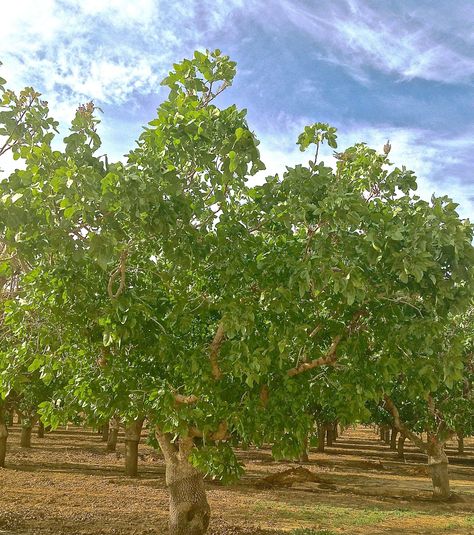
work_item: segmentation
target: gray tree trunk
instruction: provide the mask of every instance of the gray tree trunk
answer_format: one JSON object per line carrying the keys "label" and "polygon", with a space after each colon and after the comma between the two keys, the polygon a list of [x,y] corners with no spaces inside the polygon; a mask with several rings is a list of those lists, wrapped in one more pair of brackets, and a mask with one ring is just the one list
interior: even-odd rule
{"label": "gray tree trunk", "polygon": [[126,451],[125,460],[125,472],[128,477],[137,477],[138,471],[138,447],[141,436],[141,432],[144,420],[143,418],[125,424],[125,447]]}
{"label": "gray tree trunk", "polygon": [[32,424],[27,425],[25,421],[22,425],[21,433],[20,446],[24,448],[31,448]]}
{"label": "gray tree trunk", "polygon": [[102,441],[104,442],[108,442],[109,432],[109,426],[110,424],[108,419],[107,421],[105,421],[101,429]]}
{"label": "gray tree trunk", "polygon": [[318,424],[318,446],[317,451],[320,452],[324,452],[325,450],[325,429],[323,425],[322,424]]}
{"label": "gray tree trunk", "polygon": [[428,463],[433,485],[433,497],[440,500],[446,500],[451,497],[450,484],[448,470],[448,459],[444,450],[444,443],[440,442],[435,436],[429,436],[427,449],[428,457]]}
{"label": "gray tree trunk", "polygon": [[210,508],[207,500],[202,473],[195,468],[189,463],[188,458],[194,445],[191,438],[187,437],[179,440],[179,448],[172,444],[169,436],[164,434],[157,430],[156,434],[165,459],[166,471],[166,484],[169,490],[170,500],[170,508],[169,535],[204,535],[208,529],[210,518]]}
{"label": "gray tree trunk", "polygon": [[118,417],[113,417],[110,421],[110,429],[107,444],[107,451],[111,452],[115,452],[116,448],[119,430],[120,424]]}
{"label": "gray tree trunk", "polygon": [[333,429],[331,424],[326,425],[326,430],[327,444],[330,448],[333,444]]}
{"label": "gray tree trunk", "polygon": [[393,426],[391,430],[390,443],[390,449],[396,451],[397,449],[397,440],[398,430],[394,427]]}
{"label": "gray tree trunk", "polygon": [[308,452],[309,442],[309,433],[307,433],[304,441],[303,446],[299,459],[300,462],[308,462],[309,460]]}
{"label": "gray tree trunk", "polygon": [[404,451],[404,447],[406,439],[406,436],[402,434],[401,433],[398,439],[397,447],[398,457],[403,460],[405,459]]}

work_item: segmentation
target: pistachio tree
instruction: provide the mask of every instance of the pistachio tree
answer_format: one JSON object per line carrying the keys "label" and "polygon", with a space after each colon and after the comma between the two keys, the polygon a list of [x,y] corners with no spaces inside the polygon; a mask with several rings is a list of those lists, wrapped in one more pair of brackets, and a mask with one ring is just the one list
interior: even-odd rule
{"label": "pistachio tree", "polygon": [[[0,232],[6,247],[33,268],[22,284],[22,296],[14,303],[26,317],[44,313],[46,328],[37,341],[44,350],[38,369],[54,368],[64,375],[81,405],[106,417],[108,399],[114,414],[137,424],[146,417],[153,426],[165,460],[167,485],[170,493],[170,534],[205,534],[211,517],[202,476],[235,476],[242,473],[232,449],[233,442],[256,443],[271,441],[278,456],[299,456],[315,418],[309,410],[328,394],[320,384],[332,385],[339,417],[348,422],[363,411],[367,400],[379,400],[386,386],[408,366],[421,366],[435,358],[436,336],[451,312],[464,309],[472,295],[473,261],[472,226],[460,220],[448,197],[424,201],[415,195],[416,179],[408,169],[392,167],[388,158],[360,143],[338,154],[335,169],[319,161],[321,145],[337,148],[336,129],[319,122],[307,127],[297,141],[303,150],[315,144],[315,158],[250,188],[246,179],[263,168],[255,136],[249,128],[243,109],[216,106],[218,95],[232,84],[236,64],[216,50],[177,63],[163,82],[170,92],[123,165],[101,157],[95,106],[91,103],[78,108],[63,150],[52,150],[49,140],[19,154],[26,166],[1,183]],[[66,408],[67,397],[59,392],[43,416],[54,415],[53,407]]]}

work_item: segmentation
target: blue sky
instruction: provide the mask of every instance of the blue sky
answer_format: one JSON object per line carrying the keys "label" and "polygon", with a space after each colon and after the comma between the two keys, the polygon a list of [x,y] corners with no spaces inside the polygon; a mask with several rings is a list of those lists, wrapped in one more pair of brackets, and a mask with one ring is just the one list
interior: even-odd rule
{"label": "blue sky", "polygon": [[387,2],[366,0],[77,0],[17,0],[2,7],[2,29],[0,39],[1,74],[16,88],[33,84],[50,103],[52,114],[63,123],[69,122],[78,103],[93,99],[104,111],[101,133],[105,151],[117,159],[131,148],[142,126],[154,117],[155,110],[165,94],[159,83],[174,62],[191,55],[195,49],[219,48],[239,63],[235,84],[221,97],[221,105],[235,103],[248,109],[250,126],[261,140],[262,155],[269,173],[283,170],[285,165],[306,160],[294,145],[303,125],[322,120],[338,127],[341,148],[361,140],[380,150],[388,137],[392,143],[391,161],[411,167],[419,177],[419,194],[428,199],[432,193],[450,195],[460,204],[459,213],[474,220],[474,2],[463,0],[452,2],[409,0]]}

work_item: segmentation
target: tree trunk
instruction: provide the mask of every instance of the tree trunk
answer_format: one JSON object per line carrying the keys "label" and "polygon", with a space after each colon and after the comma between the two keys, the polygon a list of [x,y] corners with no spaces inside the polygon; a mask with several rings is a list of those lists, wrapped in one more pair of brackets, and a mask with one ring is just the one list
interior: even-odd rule
{"label": "tree trunk", "polygon": [[389,427],[385,427],[385,429],[384,440],[385,444],[389,445],[390,443],[390,429]]}
{"label": "tree trunk", "polygon": [[308,452],[309,440],[309,433],[307,433],[304,440],[303,445],[303,446],[299,459],[300,462],[308,462],[309,460]]}
{"label": "tree trunk", "polygon": [[464,437],[463,433],[459,432],[457,434],[458,448],[458,452],[459,454],[463,454],[464,452]]}
{"label": "tree trunk", "polygon": [[325,427],[326,431],[327,440],[327,444],[330,448],[333,444],[333,432],[332,425],[328,425]]}
{"label": "tree trunk", "polygon": [[26,426],[26,422],[24,422],[22,426],[21,433],[20,446],[24,448],[31,448],[31,444],[32,426],[31,424],[27,425]]}
{"label": "tree trunk", "polygon": [[8,430],[5,419],[5,410],[4,406],[0,403],[0,466],[2,469],[5,465],[6,449],[7,440],[8,436]]}
{"label": "tree trunk", "polygon": [[45,430],[45,428],[44,423],[40,420],[39,419],[37,433],[37,437],[41,439],[44,438]]}
{"label": "tree trunk", "polygon": [[337,439],[339,435],[338,432],[338,424],[336,420],[333,425],[333,441],[335,442]]}
{"label": "tree trunk", "polygon": [[125,461],[125,472],[128,477],[137,477],[138,471],[138,447],[141,436],[141,432],[144,420],[143,418],[127,423],[125,427],[125,446],[126,450]]}
{"label": "tree trunk", "polygon": [[110,424],[108,420],[103,424],[103,425],[101,429],[102,439],[103,442],[108,442],[109,432],[109,426]]}
{"label": "tree trunk", "polygon": [[118,418],[114,417],[110,421],[110,429],[107,444],[107,452],[115,452],[116,448],[120,424]]}
{"label": "tree trunk", "polygon": [[13,408],[12,407],[9,411],[5,410],[5,415],[6,425],[8,426],[12,426],[14,422],[14,415],[15,413]]}
{"label": "tree trunk", "polygon": [[381,441],[384,441],[385,435],[385,430],[383,426],[382,425],[379,429],[379,436]]}
{"label": "tree trunk", "polygon": [[406,436],[402,434],[401,433],[398,439],[397,449],[398,455],[399,458],[404,460],[405,459],[404,452],[404,447],[406,439]]}
{"label": "tree trunk", "polygon": [[448,469],[448,459],[444,450],[444,443],[439,441],[436,436],[428,435],[427,454],[428,452],[428,463],[433,485],[433,497],[440,500],[446,500],[451,496]]}
{"label": "tree trunk", "polygon": [[188,459],[193,447],[192,439],[188,437],[179,439],[179,449],[172,443],[169,436],[157,430],[156,434],[165,459],[166,471],[166,484],[169,490],[170,500],[170,508],[169,535],[204,535],[209,525],[210,517],[210,509],[207,499],[204,484],[203,475],[189,463]]}
{"label": "tree trunk", "polygon": [[390,449],[396,451],[397,449],[397,439],[398,431],[396,428],[392,427],[391,431],[390,444]]}
{"label": "tree trunk", "polygon": [[325,450],[325,430],[323,425],[319,424],[318,425],[318,446],[317,451],[320,452],[324,452]]}

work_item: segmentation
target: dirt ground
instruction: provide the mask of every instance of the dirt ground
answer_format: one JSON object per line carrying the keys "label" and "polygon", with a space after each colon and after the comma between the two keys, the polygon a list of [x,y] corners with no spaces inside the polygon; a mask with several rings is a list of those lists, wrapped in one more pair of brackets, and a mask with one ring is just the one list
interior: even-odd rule
{"label": "dirt ground", "polygon": [[[237,453],[246,464],[246,476],[232,487],[208,482],[208,496],[212,511],[210,535],[267,535],[298,533],[297,528],[312,528],[303,535],[322,534],[433,534],[472,535],[474,531],[474,440],[466,441],[466,452],[461,456],[456,454],[453,443],[448,450],[451,461],[450,472],[454,499],[448,503],[436,503],[431,500],[431,483],[427,473],[424,456],[407,442],[407,462],[400,462],[390,448],[380,442],[372,429],[361,427],[347,430],[325,454],[311,452],[310,461],[301,465],[311,471],[313,481],[295,483],[290,487],[272,487],[263,480],[270,474],[299,466],[291,462],[273,462],[269,450],[253,449]],[[140,446],[140,476],[136,480],[123,476],[124,446],[122,436],[116,453],[106,453],[104,444],[98,435],[78,428],[60,429],[46,435],[44,439],[33,438],[33,447],[25,450],[19,447],[19,428],[15,425],[10,434],[6,469],[0,469],[0,534],[43,535],[153,535],[166,533],[168,500],[164,482],[164,466],[160,454],[145,445]]]}

